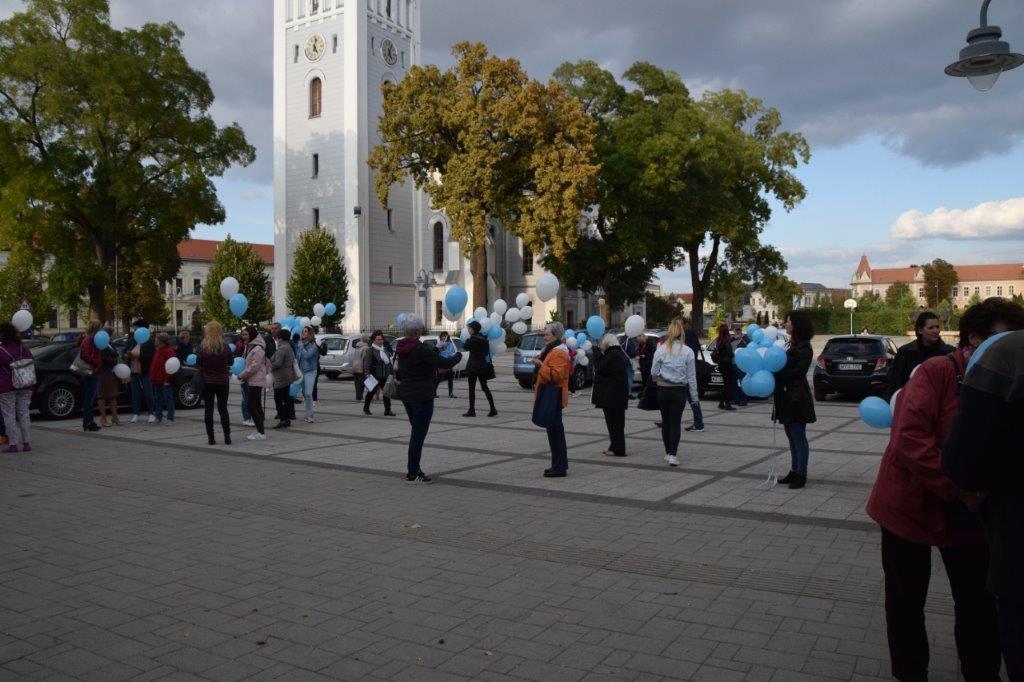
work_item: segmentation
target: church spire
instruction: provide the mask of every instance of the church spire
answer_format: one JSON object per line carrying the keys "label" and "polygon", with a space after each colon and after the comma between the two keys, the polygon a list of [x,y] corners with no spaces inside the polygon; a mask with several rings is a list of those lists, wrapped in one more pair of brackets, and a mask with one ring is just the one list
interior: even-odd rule
{"label": "church spire", "polygon": [[855,275],[858,278],[865,274],[870,274],[871,270],[866,254],[862,254],[861,258],[858,265]]}

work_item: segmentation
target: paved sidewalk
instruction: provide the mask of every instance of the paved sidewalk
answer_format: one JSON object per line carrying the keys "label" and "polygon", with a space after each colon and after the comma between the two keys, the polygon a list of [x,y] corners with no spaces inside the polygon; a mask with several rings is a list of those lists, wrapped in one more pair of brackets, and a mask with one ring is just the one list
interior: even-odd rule
{"label": "paved sidewalk", "polygon": [[[626,460],[607,459],[603,420],[584,394],[573,400],[566,417],[571,465],[568,479],[543,479],[548,457],[545,434],[530,424],[530,394],[513,383],[506,365],[494,385],[500,416],[464,419],[466,382],[457,383],[458,400],[438,399],[423,466],[438,482],[430,487],[402,484],[408,423],[403,417],[363,417],[351,383],[322,381],[317,421],[249,443],[239,423],[232,446],[207,446],[200,411],[181,412],[174,427],[132,425],[84,435],[76,423],[38,423],[34,453],[0,458],[0,678],[247,678],[544,679],[696,679],[717,680],[886,679],[888,667],[876,529],[862,511],[887,436],[860,425],[853,402],[818,404],[819,422],[811,427],[811,481],[802,492],[763,485],[771,469],[788,470],[785,436],[772,428],[765,403],[728,414],[705,402],[707,431],[685,435],[678,470],[665,466],[654,414],[629,410]],[[957,679],[948,588],[937,561],[928,610],[934,680]]]}

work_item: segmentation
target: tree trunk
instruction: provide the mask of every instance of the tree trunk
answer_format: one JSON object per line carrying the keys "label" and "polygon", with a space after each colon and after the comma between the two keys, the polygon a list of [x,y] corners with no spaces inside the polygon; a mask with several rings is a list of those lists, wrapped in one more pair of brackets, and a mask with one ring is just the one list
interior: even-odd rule
{"label": "tree trunk", "polygon": [[[488,308],[487,277],[487,255],[485,246],[481,246],[474,251],[471,257],[471,272],[473,276],[473,299],[472,303],[474,310],[479,307]],[[472,311],[466,316],[471,317]]]}
{"label": "tree trunk", "polygon": [[90,283],[87,288],[90,300],[90,310],[93,316],[102,323],[106,324],[107,318],[107,314],[105,296],[105,283],[102,281]]}
{"label": "tree trunk", "polygon": [[693,292],[693,296],[691,312],[691,320],[692,328],[697,332],[698,336],[703,335],[704,331],[703,313],[704,299],[704,288],[700,273],[699,262],[699,257],[697,248],[688,249],[687,251],[691,274],[691,285]]}

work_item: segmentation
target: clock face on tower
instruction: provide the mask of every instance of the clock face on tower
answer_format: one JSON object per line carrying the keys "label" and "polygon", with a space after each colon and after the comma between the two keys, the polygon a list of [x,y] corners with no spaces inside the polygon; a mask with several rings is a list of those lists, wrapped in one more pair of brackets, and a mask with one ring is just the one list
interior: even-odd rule
{"label": "clock face on tower", "polygon": [[317,61],[322,57],[325,51],[325,40],[322,35],[317,34],[310,37],[307,41],[305,48],[305,56],[311,61]]}
{"label": "clock face on tower", "polygon": [[394,66],[398,60],[398,52],[394,43],[389,39],[385,38],[381,43],[380,49],[382,58],[390,66]]}

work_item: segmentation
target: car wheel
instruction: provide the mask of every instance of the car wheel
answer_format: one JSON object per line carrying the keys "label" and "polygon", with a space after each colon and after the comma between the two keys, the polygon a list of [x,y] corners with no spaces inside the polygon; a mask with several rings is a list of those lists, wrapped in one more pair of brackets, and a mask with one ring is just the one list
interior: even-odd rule
{"label": "car wheel", "polygon": [[337,372],[325,372],[326,377],[331,380],[336,380],[339,378],[340,374]]}
{"label": "car wheel", "polygon": [[533,387],[533,383],[531,379],[520,378],[518,381],[520,386],[525,389],[530,389]]}
{"label": "car wheel", "polygon": [[192,390],[192,383],[189,381],[184,381],[178,387],[175,398],[176,400],[176,407],[180,409],[194,409],[199,405],[201,398],[201,394]]}
{"label": "car wheel", "polygon": [[825,391],[818,389],[814,389],[814,398],[816,402],[825,402],[828,394]]}
{"label": "car wheel", "polygon": [[42,416],[47,419],[64,419],[72,416],[80,409],[78,391],[76,386],[61,383],[51,386],[44,393],[39,403]]}

